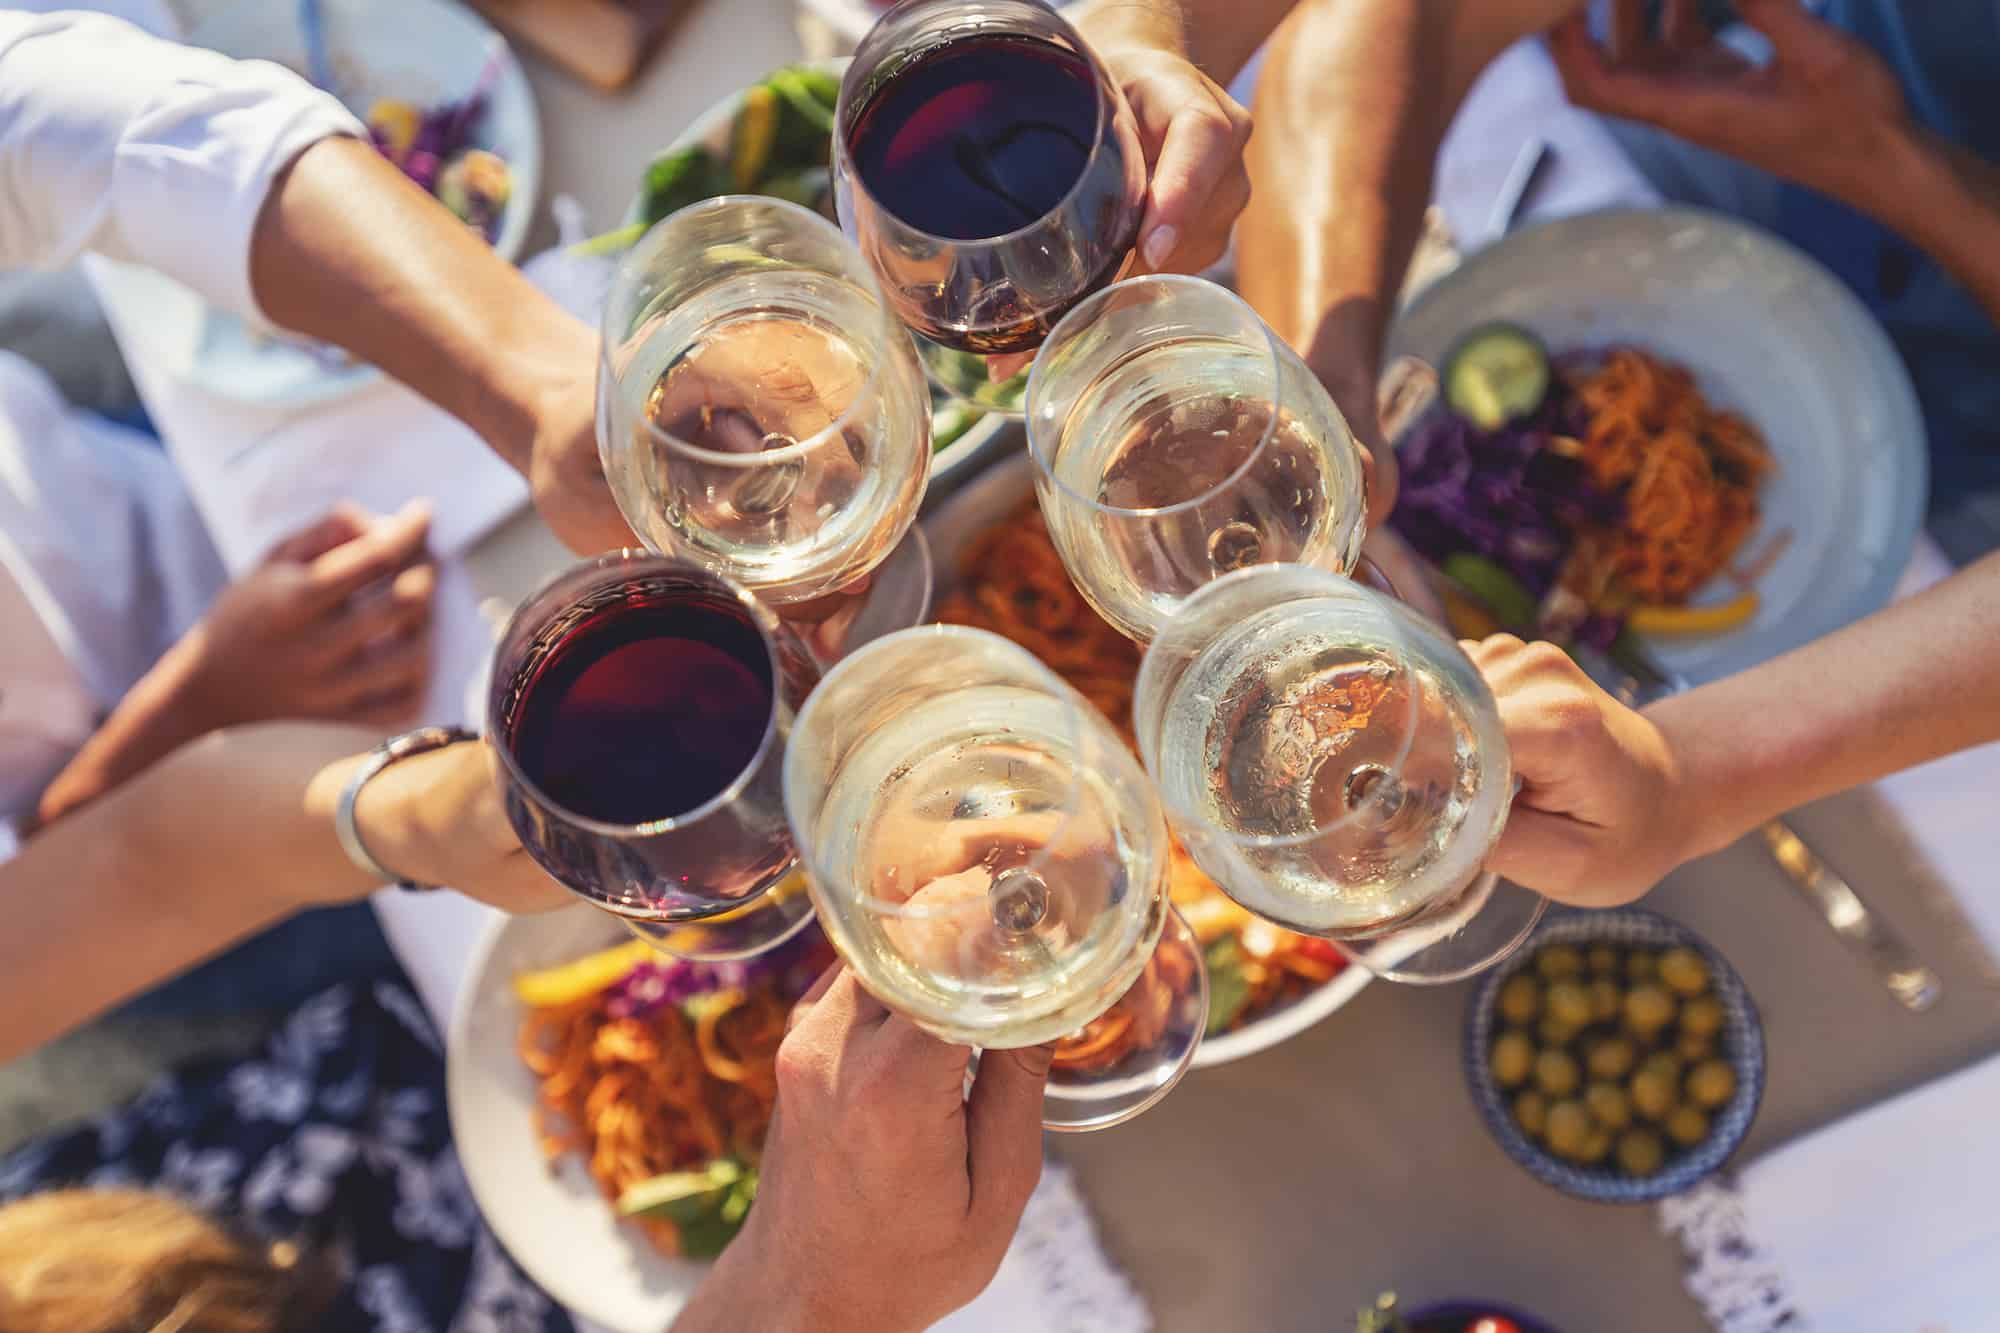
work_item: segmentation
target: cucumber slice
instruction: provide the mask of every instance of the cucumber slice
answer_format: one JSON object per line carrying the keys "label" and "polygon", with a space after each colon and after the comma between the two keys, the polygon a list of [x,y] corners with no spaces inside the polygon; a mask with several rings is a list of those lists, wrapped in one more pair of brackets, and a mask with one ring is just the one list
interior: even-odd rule
{"label": "cucumber slice", "polygon": [[1552,376],[1549,355],[1537,336],[1514,324],[1496,323],[1480,327],[1461,337],[1447,358],[1443,378],[1446,401],[1458,413],[1483,430],[1495,430],[1538,409],[1549,391]]}

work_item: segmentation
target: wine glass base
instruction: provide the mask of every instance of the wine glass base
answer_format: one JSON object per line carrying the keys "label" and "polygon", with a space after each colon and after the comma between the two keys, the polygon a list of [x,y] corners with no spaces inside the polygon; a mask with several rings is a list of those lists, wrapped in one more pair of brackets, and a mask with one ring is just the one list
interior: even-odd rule
{"label": "wine glass base", "polygon": [[1464,892],[1449,913],[1368,941],[1334,941],[1349,958],[1382,979],[1410,984],[1437,985],[1459,981],[1490,968],[1515,952],[1538,925],[1549,903],[1542,895],[1485,872]]}
{"label": "wine glass base", "polygon": [[[1117,1126],[1150,1108],[1167,1095],[1189,1069],[1207,1027],[1208,979],[1198,938],[1171,906],[1160,940],[1141,977],[1105,1014],[1078,1034],[1057,1043],[1057,1055],[1045,1091],[1043,1127],[1054,1132],[1088,1132]],[[1152,1039],[1126,1047],[1133,1030],[1146,1031]],[[1092,1038],[1104,1038],[1106,1049],[1092,1053]]]}
{"label": "wine glass base", "polygon": [[996,381],[992,378],[987,358],[948,346],[912,331],[911,335],[928,378],[934,386],[955,401],[982,412],[1015,420],[1024,418],[1027,365],[1023,364],[1016,374],[1005,380]]}
{"label": "wine glass base", "polygon": [[706,917],[667,921],[618,916],[631,933],[659,952],[678,959],[701,962],[726,962],[749,958],[770,951],[789,941],[814,920],[814,910],[801,873],[797,870],[749,902]]}

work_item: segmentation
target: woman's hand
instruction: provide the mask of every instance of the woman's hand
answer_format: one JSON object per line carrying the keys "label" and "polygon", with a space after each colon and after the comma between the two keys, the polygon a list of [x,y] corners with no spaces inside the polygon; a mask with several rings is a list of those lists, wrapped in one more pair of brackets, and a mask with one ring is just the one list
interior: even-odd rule
{"label": "woman's hand", "polygon": [[1774,59],[1760,68],[1715,38],[1702,23],[1693,0],[1668,0],[1659,36],[1646,40],[1637,22],[1638,0],[1620,0],[1622,48],[1609,53],[1593,40],[1583,15],[1568,20],[1551,33],[1550,46],[1573,104],[1648,124],[1871,212],[1880,212],[1882,190],[1894,188],[1895,175],[1885,168],[1913,130],[1900,85],[1892,70],[1866,44],[1809,14],[1794,0],[1736,0],[1739,17],[1771,42]]}
{"label": "woman's hand", "polygon": [[969,1098],[963,1089],[970,1051],[933,1038],[885,1008],[841,968],[834,968],[799,1003],[778,1058],[777,1110],[765,1148],[758,1199],[745,1225],[674,1328],[674,1333],[750,1329],[777,1333],[916,1333],[976,1297],[997,1271],[1040,1173],[1043,1088],[1050,1061],[1048,1049],[985,1052]]}
{"label": "woman's hand", "polygon": [[[537,865],[522,848],[503,807],[497,757],[484,741],[461,743],[392,763],[364,785],[355,807],[357,830],[371,855],[385,867],[418,883],[445,886],[513,914],[549,911],[575,900]],[[343,776],[359,758],[339,767]]]}
{"label": "woman's hand", "polygon": [[1562,902],[1596,908],[1635,901],[1684,859],[1708,849],[1698,831],[1697,812],[1668,739],[1645,715],[1625,707],[1591,681],[1576,663],[1554,645],[1501,635],[1465,646],[1496,695],[1521,790],[1488,867],[1507,878]]}
{"label": "woman's hand", "polygon": [[1148,169],[1148,196],[1138,235],[1139,256],[1152,271],[1199,272],[1226,252],[1234,224],[1250,200],[1250,180],[1242,157],[1251,132],[1251,116],[1188,58],[1186,31],[1177,6],[1142,0],[1110,0],[1086,7],[1077,24],[1118,83],[1134,113]]}

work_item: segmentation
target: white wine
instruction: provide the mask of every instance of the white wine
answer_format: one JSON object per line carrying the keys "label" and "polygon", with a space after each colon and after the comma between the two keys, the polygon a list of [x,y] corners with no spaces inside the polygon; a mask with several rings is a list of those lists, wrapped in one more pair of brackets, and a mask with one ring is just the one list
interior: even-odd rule
{"label": "white wine", "polygon": [[1269,383],[1269,349],[1215,338],[1188,337],[1156,345],[1113,364],[1079,392],[1062,420],[1042,498],[1051,532],[1078,587],[1106,619],[1133,638],[1148,639],[1190,593],[1222,574],[1255,564],[1284,561],[1346,571],[1358,556],[1362,499],[1351,439],[1336,412],[1276,410],[1268,397],[1243,387]]}
{"label": "white wine", "polygon": [[750,271],[714,284],[654,318],[618,371],[620,385],[635,386],[644,407],[628,425],[631,448],[611,480],[644,498],[641,536],[725,572],[772,601],[787,602],[831,592],[874,568],[908,529],[927,471],[930,421],[922,376],[907,346],[868,347],[847,331],[874,328],[880,312],[869,293],[836,277],[794,270]]}
{"label": "white wine", "polygon": [[1463,682],[1355,623],[1351,601],[1331,600],[1284,602],[1226,628],[1190,663],[1164,702],[1156,771],[1169,804],[1222,835],[1190,837],[1190,849],[1211,875],[1251,910],[1288,926],[1337,938],[1364,939],[1416,921],[1472,883],[1499,832],[1512,794],[1505,741],[1490,705],[1468,697]]}
{"label": "white wine", "polygon": [[[1095,764],[1077,748],[1078,703],[1002,684],[940,694],[874,725],[841,764],[826,792],[812,836],[816,872],[852,887],[838,902],[822,901],[822,920],[860,981],[885,1002],[946,1039],[995,1048],[1030,1046],[1067,1035],[1099,1015],[1131,986],[1153,951],[1165,918],[1166,832],[1156,806],[1138,795],[1120,764]],[[1106,754],[1124,754],[1106,732]]]}

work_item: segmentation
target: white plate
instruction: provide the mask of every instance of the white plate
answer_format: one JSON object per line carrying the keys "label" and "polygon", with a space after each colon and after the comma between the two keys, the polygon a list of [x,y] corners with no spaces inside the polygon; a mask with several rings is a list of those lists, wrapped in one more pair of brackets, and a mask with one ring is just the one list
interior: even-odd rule
{"label": "white plate", "polygon": [[[340,86],[333,91],[360,117],[376,98],[393,96],[425,105],[464,95],[476,82],[496,38],[494,30],[463,5],[440,0],[321,0],[328,57]],[[202,323],[190,373],[196,384],[231,400],[298,406],[339,396],[371,381],[379,372],[333,351],[312,350],[258,335],[233,316],[211,311]],[[496,235],[493,249],[510,263],[519,255],[534,215],[541,160],[540,130],[532,90],[510,50],[473,142],[508,161],[513,187]],[[309,64],[297,4],[286,0],[240,0],[196,26],[186,40],[237,58],[271,60],[303,73]]]}
{"label": "white plate", "polygon": [[[965,547],[985,529],[1009,517],[1033,498],[1033,461],[1024,453],[1017,453],[970,480],[923,522],[934,560],[935,599],[940,602],[952,589]],[[1330,982],[1311,991],[1292,1004],[1249,1022],[1236,1030],[1201,1043],[1192,1066],[1197,1069],[1229,1063],[1273,1047],[1323,1020],[1357,994],[1373,977],[1361,967],[1351,964]]]}
{"label": "white plate", "polygon": [[[930,479],[932,485],[944,485],[976,468],[995,440],[1011,423],[1010,419],[989,414],[983,417],[949,446],[932,454]],[[712,104],[655,156],[663,156],[693,144],[701,144],[726,161],[733,122],[748,87],[744,87]],[[808,62],[814,67],[837,75],[844,71],[849,61],[845,58]],[[624,215],[624,223],[631,224],[639,218],[642,196],[636,192]]]}
{"label": "white plate", "polygon": [[1778,466],[1762,489],[1762,520],[1745,547],[1753,552],[1776,531],[1793,532],[1785,552],[1757,584],[1761,607],[1748,626],[1712,638],[1653,639],[1649,645],[1663,665],[1695,683],[1724,676],[1798,647],[1886,604],[1911,555],[1927,491],[1926,435],[1914,392],[1893,345],[1858,299],[1816,262],[1772,235],[1723,216],[1692,210],[1598,212],[1527,229],[1473,255],[1417,298],[1390,330],[1389,355],[1413,354],[1437,366],[1461,332],[1490,320],[1508,320],[1532,329],[1555,351],[1627,342],[1690,367],[1708,400],[1741,412],[1764,434]]}
{"label": "white plate", "polygon": [[619,1333],[657,1333],[672,1323],[707,1271],[707,1263],[660,1257],[637,1230],[619,1222],[580,1162],[571,1156],[553,1170],[544,1163],[533,1127],[536,1080],[516,1054],[516,1034],[526,1012],[512,991],[512,978],[524,972],[560,964],[632,938],[615,920],[589,905],[578,904],[551,914],[497,920],[475,948],[457,1001],[447,1044],[447,1098],[455,1148],[478,1205],[500,1241],[530,1278],[570,1310]]}

